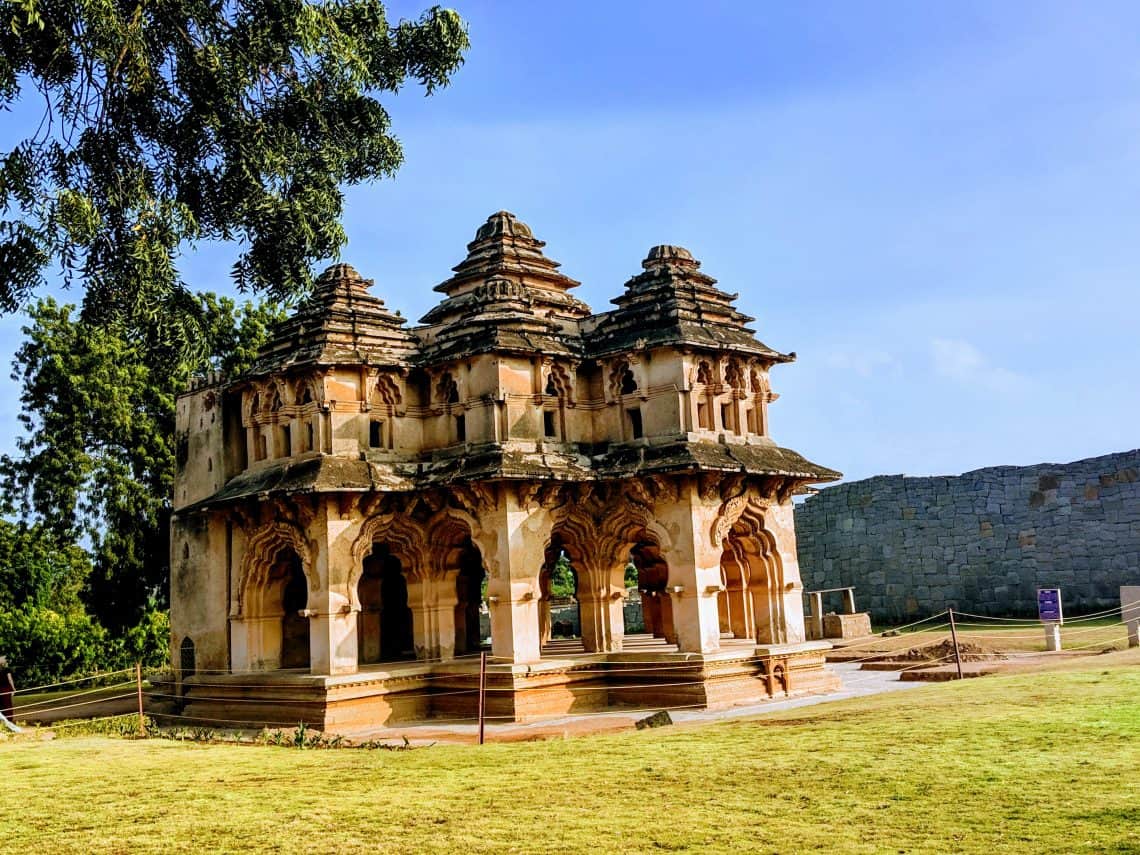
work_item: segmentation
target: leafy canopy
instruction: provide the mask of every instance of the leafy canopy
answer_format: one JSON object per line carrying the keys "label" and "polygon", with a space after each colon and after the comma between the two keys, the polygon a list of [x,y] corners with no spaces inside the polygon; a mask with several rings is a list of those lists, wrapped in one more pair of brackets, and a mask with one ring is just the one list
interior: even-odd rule
{"label": "leafy canopy", "polygon": [[175,266],[179,247],[203,240],[238,240],[242,246],[232,274],[239,288],[267,289],[272,298],[296,297],[309,287],[313,262],[336,256],[344,243],[342,187],[392,174],[402,162],[402,151],[376,94],[396,91],[413,79],[429,94],[448,83],[469,44],[465,26],[456,12],[433,7],[416,20],[389,25],[382,2],[367,0],[0,0],[0,110],[22,99],[43,100],[43,119],[37,131],[0,157],[0,309],[13,311],[43,284],[48,266],[58,262],[65,282],[85,285],[84,316],[91,321],[124,320],[136,328],[158,324],[160,337],[184,349],[199,346],[199,316]]}

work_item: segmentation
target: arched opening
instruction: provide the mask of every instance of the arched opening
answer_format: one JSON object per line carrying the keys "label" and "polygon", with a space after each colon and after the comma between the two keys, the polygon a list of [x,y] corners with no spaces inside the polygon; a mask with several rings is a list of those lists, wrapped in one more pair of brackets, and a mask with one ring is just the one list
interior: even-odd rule
{"label": "arched opening", "polygon": [[621,376],[621,383],[620,390],[622,395],[626,395],[635,394],[639,388],[635,376],[630,368],[626,366]]}
{"label": "arched opening", "polygon": [[257,667],[270,670],[278,668],[308,668],[310,663],[309,632],[309,619],[304,612],[308,605],[308,585],[299,554],[290,546],[281,546],[273,555],[262,572],[257,572],[256,580],[245,594],[245,614],[251,633],[249,640],[250,663]]}
{"label": "arched opening", "polygon": [[782,591],[782,571],[774,539],[764,526],[760,515],[746,512],[734,526],[725,540],[721,563],[722,579],[725,589],[718,599],[722,632],[729,632],[736,638],[750,638],[761,644],[782,643],[786,638]]}
{"label": "arched opening", "polygon": [[539,608],[540,640],[543,645],[553,641],[562,642],[581,639],[581,611],[578,596],[578,575],[562,545],[561,539],[555,536],[546,550],[544,564],[539,579],[540,597]]}
{"label": "arched opening", "polygon": [[701,387],[698,394],[697,407],[697,417],[698,425],[701,430],[714,430],[714,414],[715,398],[713,386],[713,378],[711,366],[707,361],[701,361],[698,366],[697,377],[697,382]]}
{"label": "arched opening", "polygon": [[196,673],[196,657],[195,644],[191,637],[185,636],[180,644],[179,657],[179,667],[180,673],[183,679]]}
{"label": "arched opening", "polygon": [[673,624],[672,601],[667,589],[668,567],[657,544],[647,541],[643,541],[634,546],[630,556],[637,573],[637,584],[641,597],[643,621],[646,633],[669,643],[676,643],[676,635]]}
{"label": "arched opening", "polygon": [[297,668],[310,668],[310,625],[308,617],[301,613],[307,608],[307,581],[303,572],[300,559],[293,550],[288,550],[289,555],[280,560],[282,579],[281,607],[283,612],[282,619],[281,667],[286,669]]}
{"label": "arched opening", "polygon": [[459,655],[470,654],[482,649],[485,636],[482,626],[483,587],[486,577],[481,555],[477,549],[468,540],[459,556],[459,571],[456,577],[455,636],[454,654]]}
{"label": "arched opening", "polygon": [[412,616],[408,601],[408,589],[402,565],[386,545],[378,543],[364,560],[362,573],[357,590],[361,610],[358,616],[358,656],[362,665],[415,657]]}

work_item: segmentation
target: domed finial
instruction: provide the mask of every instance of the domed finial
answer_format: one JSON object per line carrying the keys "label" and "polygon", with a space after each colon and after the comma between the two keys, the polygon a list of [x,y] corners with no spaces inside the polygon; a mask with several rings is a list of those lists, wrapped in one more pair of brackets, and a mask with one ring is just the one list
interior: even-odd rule
{"label": "domed finial", "polygon": [[672,245],[658,245],[651,248],[647,257],[642,263],[643,268],[650,269],[672,264],[673,265],[690,266],[695,267],[699,265],[690,252],[683,247]]}
{"label": "domed finial", "polygon": [[505,236],[519,237],[533,239],[533,234],[530,228],[513,214],[503,209],[488,217],[484,225],[479,228],[475,237],[476,241]]}
{"label": "domed finial", "polygon": [[328,267],[316,280],[316,286],[317,290],[333,288],[342,283],[354,287],[366,288],[373,284],[371,280],[364,279],[361,275],[352,265],[345,263],[337,263]]}

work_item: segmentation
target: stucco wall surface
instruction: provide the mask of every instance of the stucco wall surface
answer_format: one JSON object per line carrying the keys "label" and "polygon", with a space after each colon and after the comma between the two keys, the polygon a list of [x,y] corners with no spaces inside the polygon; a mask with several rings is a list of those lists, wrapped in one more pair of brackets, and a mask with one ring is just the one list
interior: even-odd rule
{"label": "stucco wall surface", "polygon": [[1140,453],[1139,449],[1063,464],[986,468],[955,476],[922,477],[880,476],[827,488],[797,506],[795,517],[799,561],[806,590],[855,585],[858,609],[870,611],[876,620],[894,620],[937,612],[948,607],[985,614],[1036,614],[1036,588],[1060,586],[1066,612],[1088,612],[1119,605],[1119,586],[1140,584]]}

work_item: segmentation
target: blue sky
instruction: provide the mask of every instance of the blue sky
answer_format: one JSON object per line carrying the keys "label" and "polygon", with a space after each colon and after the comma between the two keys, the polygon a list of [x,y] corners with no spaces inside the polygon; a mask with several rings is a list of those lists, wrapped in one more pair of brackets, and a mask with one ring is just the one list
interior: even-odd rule
{"label": "blue sky", "polygon": [[[496,2],[457,3],[470,26],[472,48],[452,87],[426,99],[413,88],[388,103],[408,160],[395,180],[348,190],[346,260],[376,281],[375,291],[411,319],[423,314],[483,218],[504,207],[530,224],[594,310],[605,310],[654,243],[687,246],[751,316],[761,341],[799,354],[799,362],[774,369],[771,429],[776,440],[855,478],[887,473],[953,473],[988,465],[1063,461],[1140,446],[1140,288],[1140,53],[1136,46],[1140,7],[1123,3],[852,3]],[[233,250],[210,245],[186,256],[182,268],[193,287],[226,290]],[[19,388],[0,384],[0,448],[12,447]],[[0,319],[0,356],[8,359],[18,344],[20,317]],[[17,136],[26,117],[17,112],[0,127],[0,145]],[[423,2],[392,4],[393,16],[417,14]]]}

